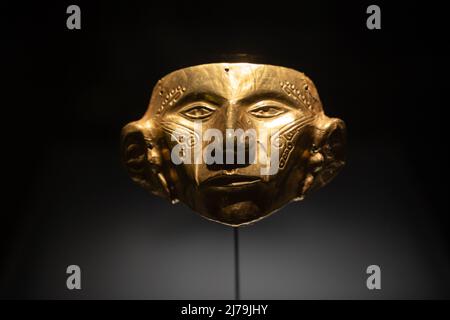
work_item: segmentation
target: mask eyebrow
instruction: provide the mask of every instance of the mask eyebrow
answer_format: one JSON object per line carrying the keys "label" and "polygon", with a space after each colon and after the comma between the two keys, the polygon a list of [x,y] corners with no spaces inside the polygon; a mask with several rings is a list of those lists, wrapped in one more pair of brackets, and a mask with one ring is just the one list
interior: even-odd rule
{"label": "mask eyebrow", "polygon": [[293,107],[297,107],[293,99],[289,98],[286,94],[276,91],[263,91],[259,92],[256,92],[238,100],[238,104],[249,105],[264,100],[274,100],[283,104]]}
{"label": "mask eyebrow", "polygon": [[190,92],[182,97],[175,105],[180,106],[188,104],[192,102],[199,101],[207,102],[217,106],[223,105],[223,104],[228,100],[223,97],[213,92]]}

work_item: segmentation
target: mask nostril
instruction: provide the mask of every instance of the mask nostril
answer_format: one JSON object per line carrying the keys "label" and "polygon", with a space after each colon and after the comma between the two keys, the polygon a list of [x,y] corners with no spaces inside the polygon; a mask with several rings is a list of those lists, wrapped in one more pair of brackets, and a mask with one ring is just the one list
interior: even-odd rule
{"label": "mask nostril", "polygon": [[[227,170],[232,170],[240,168],[244,168],[250,165],[250,160],[249,149],[246,145],[240,152],[237,145],[234,145],[234,148],[228,149],[224,148],[222,154],[222,163],[217,163],[215,162],[211,164],[207,164],[207,168],[212,171]],[[216,149],[210,152],[213,158],[216,154]]]}
{"label": "mask nostril", "polygon": [[206,166],[208,170],[213,171],[229,171],[234,172],[235,169],[244,168],[250,165],[248,164],[229,164],[223,163],[225,164],[218,164],[215,163],[211,164],[207,164]]}

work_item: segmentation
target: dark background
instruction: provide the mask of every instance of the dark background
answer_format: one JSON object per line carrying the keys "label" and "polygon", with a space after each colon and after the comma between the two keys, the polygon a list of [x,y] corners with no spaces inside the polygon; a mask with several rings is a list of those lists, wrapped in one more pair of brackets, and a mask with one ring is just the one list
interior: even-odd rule
{"label": "dark background", "polygon": [[[253,54],[261,62],[290,67],[306,73],[316,83],[327,114],[343,119],[348,127],[348,165],[330,185],[300,203],[293,203],[272,216],[240,231],[241,265],[241,294],[243,299],[269,299],[450,298],[450,261],[448,204],[447,112],[448,78],[448,39],[444,8],[433,2],[319,2],[299,1],[291,2],[209,2],[205,3],[80,1],[18,3],[6,2],[2,7],[2,162],[3,176],[1,220],[0,298],[61,298],[230,299],[234,297],[232,229],[205,220],[182,205],[173,206],[133,184],[119,160],[119,135],[122,125],[143,116],[155,82],[169,72],[190,65],[221,61],[234,54]],[[66,266],[77,263],[82,269],[82,291],[66,290]],[[369,291],[366,287],[366,268],[373,263],[382,267],[382,291]],[[72,3],[81,6],[82,30],[66,30],[66,7]],[[366,8],[370,3],[381,5],[382,30],[366,29]]]}

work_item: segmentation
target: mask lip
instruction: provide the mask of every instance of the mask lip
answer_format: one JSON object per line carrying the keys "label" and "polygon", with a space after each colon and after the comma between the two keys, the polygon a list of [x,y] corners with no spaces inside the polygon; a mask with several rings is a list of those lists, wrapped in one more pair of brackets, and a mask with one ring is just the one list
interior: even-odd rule
{"label": "mask lip", "polygon": [[234,174],[230,175],[226,174],[219,174],[209,178],[200,184],[203,187],[207,187],[216,186],[225,187],[229,186],[230,187],[248,185],[256,183],[261,181],[261,178],[256,176],[243,175],[239,174]]}

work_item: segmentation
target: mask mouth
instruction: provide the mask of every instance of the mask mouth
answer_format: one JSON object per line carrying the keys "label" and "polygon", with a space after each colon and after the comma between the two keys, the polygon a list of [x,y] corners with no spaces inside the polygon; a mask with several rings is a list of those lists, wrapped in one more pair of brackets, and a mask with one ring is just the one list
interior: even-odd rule
{"label": "mask mouth", "polygon": [[249,185],[257,183],[261,181],[260,177],[253,176],[239,175],[234,174],[232,175],[220,174],[222,175],[217,175],[207,179],[200,186],[207,187],[240,187]]}

